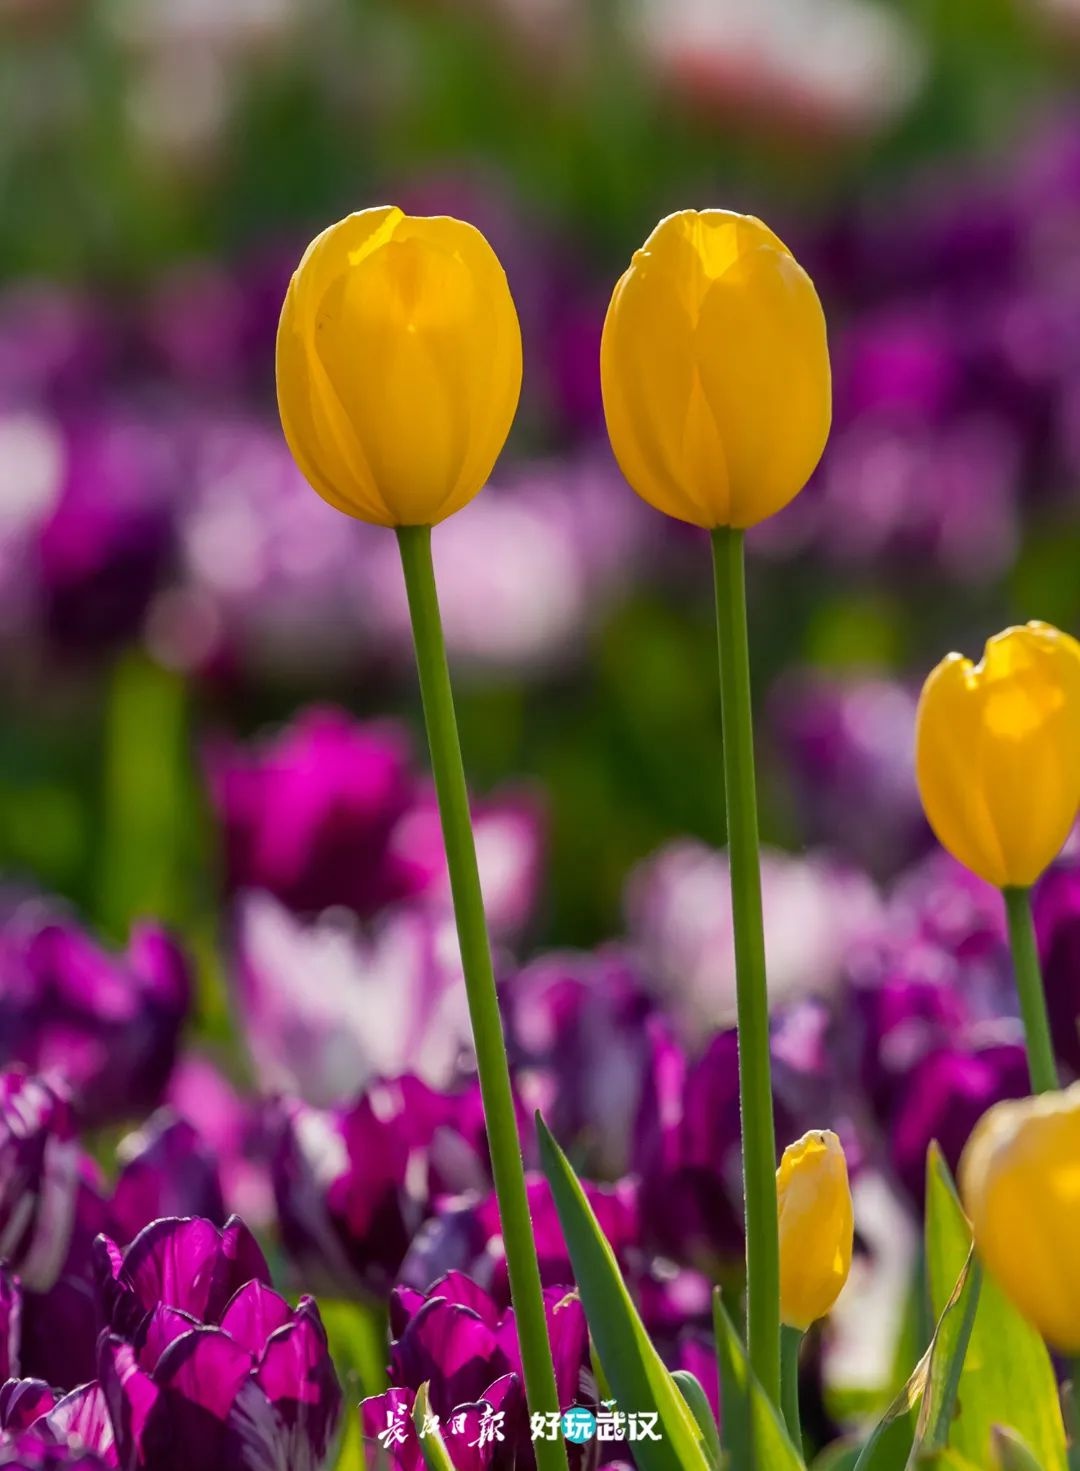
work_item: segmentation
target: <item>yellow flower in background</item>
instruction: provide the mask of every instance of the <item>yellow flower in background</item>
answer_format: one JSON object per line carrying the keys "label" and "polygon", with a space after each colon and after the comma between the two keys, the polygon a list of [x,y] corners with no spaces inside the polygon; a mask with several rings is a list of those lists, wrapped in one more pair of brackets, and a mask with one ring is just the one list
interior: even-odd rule
{"label": "yellow flower in background", "polygon": [[1043,622],[1008,629],[988,641],[980,664],[952,653],[928,676],[919,702],[916,727],[916,771],[920,795],[928,819],[942,845],[969,869],[997,887],[1028,887],[1059,853],[1080,807],[1080,643]]}
{"label": "yellow flower in background", "polygon": [[666,514],[705,528],[753,526],[781,509],[802,489],[822,454],[831,421],[831,378],[824,316],[813,283],[778,237],[756,218],[720,210],[680,212],[660,221],[614,289],[605,324],[601,349],[601,379],[608,432],[616,458],[628,482],[643,499]]}
{"label": "yellow flower in background", "polygon": [[357,212],[326,229],[310,244],[290,283],[279,324],[276,362],[278,402],[284,432],[295,461],[314,489],[334,507],[361,520],[387,526],[436,524],[464,506],[484,485],[505,442],[517,407],[522,371],[520,329],[505,274],[486,238],[472,226],[448,217],[414,218],[391,206]]}
{"label": "yellow flower in background", "polygon": [[854,1227],[853,1208],[845,1156],[838,1135],[828,1130],[809,1132],[785,1150],[777,1175],[780,1259],[780,1307],[782,1323],[803,1331],[830,1311],[847,1280],[851,1266]]}
{"label": "yellow flower in background", "polygon": [[980,1258],[1009,1298],[1057,1350],[1072,1356],[1080,1351],[1080,1086],[996,1105],[981,1118],[966,1147],[959,1167],[959,1186]]}

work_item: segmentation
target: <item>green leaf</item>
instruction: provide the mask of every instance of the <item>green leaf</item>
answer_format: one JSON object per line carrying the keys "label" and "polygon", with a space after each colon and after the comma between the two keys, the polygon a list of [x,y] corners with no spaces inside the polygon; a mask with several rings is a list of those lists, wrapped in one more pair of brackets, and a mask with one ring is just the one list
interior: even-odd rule
{"label": "green leaf", "polygon": [[[1055,1374],[1044,1341],[1013,1306],[990,1278],[984,1280],[959,1389],[960,1412],[947,1437],[949,1445],[979,1467],[990,1464],[991,1433],[996,1424],[1016,1429],[1042,1471],[1067,1471],[1066,1440]],[[940,1312],[954,1278],[971,1248],[971,1231],[946,1163],[936,1143],[928,1153],[926,1240],[928,1283],[934,1312]]]}
{"label": "green leaf", "polygon": [[975,1467],[972,1463],[953,1450],[947,1449],[919,1455],[915,1463],[916,1471],[980,1471],[980,1467]]}
{"label": "green leaf", "polygon": [[672,1378],[690,1409],[703,1435],[705,1447],[712,1467],[718,1466],[721,1459],[721,1448],[717,1424],[704,1389],[698,1379],[689,1370],[674,1370]]}
{"label": "green leaf", "polygon": [[361,1398],[381,1394],[387,1387],[386,1364],[388,1349],[386,1309],[380,1305],[337,1299],[321,1299],[319,1304],[321,1317],[327,1334],[330,1353],[341,1379],[355,1379]]}
{"label": "green leaf", "polygon": [[970,1252],[953,1294],[942,1314],[930,1354],[929,1371],[915,1435],[915,1450],[920,1456],[945,1449],[958,1411],[959,1386],[969,1345],[982,1285],[982,1268]]}
{"label": "green leaf", "polygon": [[853,1471],[859,1457],[861,1445],[858,1441],[844,1439],[833,1443],[822,1451],[812,1463],[811,1471]]}
{"label": "green leaf", "polygon": [[428,1420],[430,1407],[429,1386],[425,1381],[415,1396],[413,1412],[413,1422],[419,1439],[421,1450],[427,1471],[454,1471],[454,1467],[440,1430],[429,1425],[426,1433],[421,1433]]}
{"label": "green leaf", "polygon": [[733,1326],[717,1289],[713,1297],[714,1323],[721,1378],[723,1435],[725,1449],[731,1454],[734,1468],[752,1468],[756,1471],[804,1471],[803,1459],[790,1440],[781,1417],[752,1374],[743,1342]]}
{"label": "green leaf", "polygon": [[1021,1436],[1013,1429],[996,1425],[991,1432],[992,1464],[1000,1471],[1043,1471],[1034,1455]]}
{"label": "green leaf", "polygon": [[943,1448],[942,1436],[946,1434],[956,1407],[956,1391],[971,1332],[981,1273],[969,1254],[937,1324],[933,1340],[908,1381],[873,1432],[856,1463],[856,1471],[895,1471],[916,1463],[918,1455]]}
{"label": "green leaf", "polygon": [[[366,1461],[359,1414],[352,1408],[351,1412],[347,1409],[343,1416],[334,1444],[327,1458],[327,1464],[335,1471],[366,1471]],[[342,1386],[344,1402],[347,1407],[354,1407],[361,1396],[358,1383],[354,1375],[342,1375]]]}
{"label": "green leaf", "polygon": [[550,1185],[592,1337],[607,1380],[621,1407],[628,1412],[656,1411],[661,1440],[639,1440],[631,1446],[638,1471],[711,1471],[711,1461],[702,1430],[648,1337],[624,1283],[613,1252],[568,1161],[538,1113],[537,1124],[542,1169]]}

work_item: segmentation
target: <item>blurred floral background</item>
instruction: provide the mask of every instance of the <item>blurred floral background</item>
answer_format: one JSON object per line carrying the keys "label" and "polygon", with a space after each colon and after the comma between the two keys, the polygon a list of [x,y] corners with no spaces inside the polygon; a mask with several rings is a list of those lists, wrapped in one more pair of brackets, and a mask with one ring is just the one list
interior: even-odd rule
{"label": "blurred floral background", "polygon": [[[41,1179],[40,1222],[0,1238],[23,1289],[21,1368],[69,1388],[90,1374],[86,1244],[103,1225],[122,1244],[160,1214],[242,1215],[263,1241],[279,1285],[321,1292],[342,1379],[375,1393],[387,1358],[337,1302],[383,1303],[396,1282],[422,1289],[448,1268],[472,1273],[502,1311],[507,1302],[436,813],[423,755],[406,607],[393,538],[341,519],[306,487],[286,452],[273,401],[273,337],[287,279],[310,235],[348,210],[386,201],[480,225],[504,260],[522,319],[527,371],[521,413],[492,485],[434,539],[484,879],[523,1114],[538,1102],[587,1175],[651,1324],[672,1359],[697,1368],[710,1279],[731,1280],[741,1252],[733,980],[708,553],[703,535],[654,515],[622,483],[604,438],[596,353],[610,286],[660,214],[717,205],[762,214],[809,267],[827,307],[835,378],[835,431],[805,495],[751,539],[751,610],[779,1135],[829,1123],[841,1130],[854,1172],[859,1259],[813,1363],[807,1435],[821,1441],[904,1377],[925,1324],[914,1280],[925,1145],[937,1136],[952,1162],[988,1102],[1027,1090],[999,898],[934,851],[911,772],[915,692],[937,658],[1029,616],[1080,630],[1080,230],[1080,9],[1074,0],[956,0],[948,6],[831,0],[0,0],[0,1054],[70,1093],[71,1118],[41,1107],[34,1127],[80,1152],[63,1219]],[[1080,1072],[1080,847],[1039,886],[1035,912],[1061,1061]],[[538,1184],[535,1205],[546,1281],[564,1285],[569,1270],[550,1204]],[[416,1303],[398,1296],[390,1327],[400,1343]],[[394,1353],[394,1383],[414,1390],[408,1354]],[[21,1137],[11,1092],[0,1148]],[[57,1312],[73,1362],[55,1364]]]}

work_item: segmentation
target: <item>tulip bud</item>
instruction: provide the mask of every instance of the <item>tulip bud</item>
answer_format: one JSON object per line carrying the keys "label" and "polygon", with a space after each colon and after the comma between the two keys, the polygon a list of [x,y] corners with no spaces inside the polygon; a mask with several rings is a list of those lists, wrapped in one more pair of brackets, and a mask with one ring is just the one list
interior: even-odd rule
{"label": "tulip bud", "polygon": [[519,324],[504,272],[486,239],[472,225],[447,217],[411,217],[391,206],[356,212],[328,228],[311,243],[290,282],[279,325],[276,360],[278,403],[284,432],[295,461],[315,490],[334,507],[363,521],[387,526],[436,524],[464,506],[484,486],[509,431],[519,398],[522,364]]}
{"label": "tulip bud", "polygon": [[605,324],[601,349],[602,390],[609,437],[623,474],[641,498],[666,514],[705,528],[753,526],[781,509],[802,489],[822,454],[831,420],[831,381],[824,315],[812,282],[779,238],[756,218],[720,210],[687,210],[661,220],[614,289]]}
{"label": "tulip bud", "polygon": [[777,1175],[779,1222],[781,1322],[802,1331],[829,1312],[847,1280],[851,1264],[854,1228],[853,1209],[845,1156],[839,1138],[831,1131],[811,1131],[785,1150]]}
{"label": "tulip bud", "polygon": [[1077,1183],[1080,1158],[1080,1083],[1066,1090],[997,1104],[983,1116],[967,1144],[959,1167],[959,1186],[979,1256],[1007,1296],[1055,1349],[1072,1356],[1080,1354],[1080,1259],[1075,1248],[1080,1236],[1080,1190]]}
{"label": "tulip bud", "polygon": [[988,641],[978,666],[955,652],[942,661],[928,677],[919,702],[916,725],[916,773],[925,813],[941,844],[969,869],[996,887],[1029,887],[1060,851],[1080,807],[1080,643],[1043,622],[1008,629]]}

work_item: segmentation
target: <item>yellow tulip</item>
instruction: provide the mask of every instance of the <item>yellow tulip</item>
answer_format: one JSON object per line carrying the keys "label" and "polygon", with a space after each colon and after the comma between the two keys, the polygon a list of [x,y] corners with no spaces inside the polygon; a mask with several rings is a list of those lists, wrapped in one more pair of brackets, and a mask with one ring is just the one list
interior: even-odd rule
{"label": "yellow tulip", "polygon": [[644,500],[669,515],[705,528],[753,526],[781,509],[802,489],[822,454],[831,420],[831,381],[824,315],[812,282],[779,238],[756,218],[719,210],[680,212],[660,221],[614,289],[605,324],[601,349],[601,380],[608,431],[616,458],[628,482]]}
{"label": "yellow tulip", "polygon": [[919,702],[916,727],[916,773],[924,810],[940,842],[965,866],[997,887],[1028,887],[1059,853],[1080,807],[1080,643],[1049,625],[1035,622],[1011,628],[989,640],[978,666],[955,652],[942,661],[928,677]]}
{"label": "yellow tulip", "polygon": [[1055,1348],[1068,1355],[1080,1354],[1080,1132],[1080,1087],[1079,1083],[1065,1091],[997,1104],[983,1116],[968,1142],[960,1163],[959,1185],[979,1256],[1008,1297]]}
{"label": "yellow tulip", "polygon": [[314,489],[335,508],[364,521],[387,526],[436,524],[464,506],[484,485],[509,432],[519,397],[522,368],[520,329],[505,275],[486,238],[472,226],[449,217],[411,217],[391,206],[354,213],[322,232],[308,247],[288,287],[278,332],[276,361],[278,402],[283,429],[294,459]]}
{"label": "yellow tulip", "polygon": [[831,1131],[811,1131],[785,1150],[777,1175],[780,1261],[780,1313],[783,1324],[803,1331],[830,1311],[847,1280],[851,1266],[854,1227],[853,1210],[845,1156],[839,1138]]}

